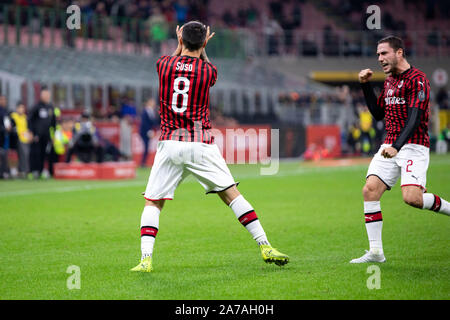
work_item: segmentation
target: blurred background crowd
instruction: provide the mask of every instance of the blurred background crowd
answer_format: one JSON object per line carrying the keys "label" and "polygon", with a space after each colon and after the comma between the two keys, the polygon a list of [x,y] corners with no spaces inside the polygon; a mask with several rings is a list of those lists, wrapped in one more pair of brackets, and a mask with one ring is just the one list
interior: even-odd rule
{"label": "blurred background crowd", "polygon": [[[194,19],[208,23],[216,33],[215,39],[208,44],[208,54],[220,72],[218,82],[211,92],[211,118],[213,126],[222,128],[267,125],[280,130],[280,157],[313,159],[329,151],[307,141],[308,129],[312,126],[336,126],[339,131],[339,156],[362,156],[374,154],[384,137],[383,122],[375,122],[367,109],[356,75],[360,69],[370,67],[375,71],[373,83],[378,93],[385,77],[377,66],[375,54],[376,41],[387,34],[394,34],[404,38],[408,60],[426,73],[432,84],[430,130],[433,151],[444,152],[448,151],[450,120],[448,85],[448,72],[450,64],[450,2],[443,0],[382,0],[375,3],[381,7],[381,29],[368,30],[366,26],[368,1],[340,0],[228,0],[5,0],[0,3],[0,161],[0,178],[38,178],[52,176],[52,164],[59,161],[95,162],[133,160],[142,166],[148,165],[153,142],[158,139],[159,115],[158,86],[154,65],[160,54],[170,54],[176,45],[175,26]],[[81,13],[81,29],[69,30],[66,26],[68,5],[78,5]],[[110,134],[112,129],[118,131],[117,135]],[[139,148],[139,157],[134,156]]]}

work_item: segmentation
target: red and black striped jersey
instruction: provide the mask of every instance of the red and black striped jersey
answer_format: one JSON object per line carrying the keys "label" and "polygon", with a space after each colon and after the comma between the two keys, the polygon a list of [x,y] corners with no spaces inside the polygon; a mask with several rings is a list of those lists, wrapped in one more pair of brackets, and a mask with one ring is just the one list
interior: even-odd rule
{"label": "red and black striped jersey", "polygon": [[210,144],[214,142],[214,138],[211,133],[211,125],[209,117],[210,112],[209,107],[209,90],[215,83],[217,79],[217,68],[210,63],[206,62],[199,58],[187,56],[162,56],[157,61],[156,66],[159,79],[159,92],[161,127],[161,133],[160,140],[173,140],[191,142],[200,142]]}
{"label": "red and black striped jersey", "polygon": [[430,84],[425,73],[412,66],[410,68],[399,75],[386,77],[382,91],[378,99],[378,106],[384,109],[385,117],[385,125],[387,133],[384,143],[389,144],[394,143],[400,134],[401,130],[405,127],[408,114],[408,107],[418,108],[422,110],[420,121],[418,126],[406,143],[420,144],[429,147],[430,143],[428,132],[429,112]]}

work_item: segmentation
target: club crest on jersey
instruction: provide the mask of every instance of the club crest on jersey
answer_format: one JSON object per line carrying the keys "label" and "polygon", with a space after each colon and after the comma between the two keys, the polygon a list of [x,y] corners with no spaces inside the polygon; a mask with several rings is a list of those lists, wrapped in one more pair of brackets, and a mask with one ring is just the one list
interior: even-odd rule
{"label": "club crest on jersey", "polygon": [[387,96],[389,97],[393,95],[394,90],[393,89],[389,89],[387,92]]}

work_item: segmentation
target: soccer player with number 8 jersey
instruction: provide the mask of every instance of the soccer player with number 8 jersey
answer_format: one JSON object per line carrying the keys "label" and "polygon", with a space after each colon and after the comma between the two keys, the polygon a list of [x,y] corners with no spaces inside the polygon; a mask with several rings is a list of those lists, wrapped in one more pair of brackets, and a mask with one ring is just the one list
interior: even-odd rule
{"label": "soccer player with number 8 jersey", "polygon": [[234,180],[218,148],[214,143],[209,116],[209,90],[217,81],[217,68],[210,63],[205,50],[206,44],[215,35],[210,33],[210,28],[197,21],[191,21],[176,30],[179,45],[171,56],[163,56],[157,61],[156,66],[159,79],[159,89],[161,128],[160,139],[144,196],[146,201],[142,214],[140,227],[141,235],[141,261],[131,271],[152,272],[152,258],[155,239],[158,232],[160,213],[166,200],[172,200],[176,189],[186,176],[192,174],[208,193],[217,193],[224,203],[230,207],[242,225],[247,229],[259,246],[264,262],[282,265],[288,263],[289,257],[271,246],[267,239],[265,232],[252,206],[238,191]]}
{"label": "soccer player with number 8 jersey", "polygon": [[377,48],[378,61],[387,76],[380,97],[376,97],[369,81],[373,73],[370,69],[362,70],[359,74],[359,79],[369,110],[377,121],[385,119],[387,135],[384,143],[372,160],[367,173],[366,183],[363,188],[365,223],[369,240],[370,250],[361,257],[350,261],[351,263],[384,262],[385,258],[382,243],[382,216],[380,202],[382,194],[396,184],[397,179],[401,177],[401,184],[403,200],[409,205],[421,209],[426,209],[450,216],[450,203],[438,196],[426,191],[426,177],[429,161],[429,139],[428,132],[430,84],[425,74],[408,63],[405,57],[403,41],[399,37],[389,36],[379,41]]}

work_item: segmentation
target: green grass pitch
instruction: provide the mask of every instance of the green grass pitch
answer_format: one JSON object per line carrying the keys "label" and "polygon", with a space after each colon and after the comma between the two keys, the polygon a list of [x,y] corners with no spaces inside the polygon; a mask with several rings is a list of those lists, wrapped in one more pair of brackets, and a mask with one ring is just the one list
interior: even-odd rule
{"label": "green grass pitch", "polygon": [[[144,202],[141,193],[145,188],[149,170],[139,170],[137,179],[130,181],[0,181],[0,299],[306,299],[450,299],[450,217],[408,207],[402,202],[399,184],[382,198],[384,248],[387,262],[380,265],[381,288],[370,290],[366,286],[368,265],[350,265],[349,260],[363,254],[368,245],[364,223],[361,191],[367,166],[363,165],[342,168],[309,168],[297,162],[281,163],[278,175],[261,176],[257,165],[235,165],[230,167],[236,180],[241,182],[239,189],[254,207],[273,246],[290,255],[291,261],[284,267],[264,264],[258,248],[245,229],[239,224],[232,211],[224,205],[216,195],[205,196],[202,187],[192,179],[186,180],[177,190],[174,201],[167,201],[160,219],[160,229],[156,241],[154,256],[154,272],[149,274],[132,273],[128,270],[137,264],[140,256],[139,223]],[[429,191],[450,200],[450,156],[432,155],[427,184]],[[70,275],[66,271],[69,265],[79,266],[81,271],[81,290],[68,290],[65,283]]]}

